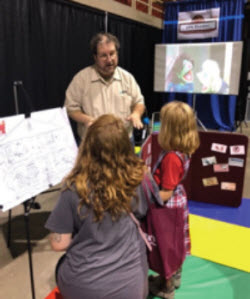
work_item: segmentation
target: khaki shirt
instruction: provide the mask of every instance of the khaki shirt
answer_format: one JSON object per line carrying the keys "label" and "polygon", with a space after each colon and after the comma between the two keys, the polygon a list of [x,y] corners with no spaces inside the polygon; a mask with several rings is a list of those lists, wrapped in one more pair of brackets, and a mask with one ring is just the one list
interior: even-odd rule
{"label": "khaki shirt", "polygon": [[[95,118],[96,118],[104,114],[112,113],[123,120],[128,130],[130,138],[132,135],[132,124],[125,119],[131,114],[135,105],[139,103],[144,104],[144,98],[138,85],[133,76],[125,70],[119,67],[117,67],[112,79],[108,82],[103,79],[97,72],[93,66],[89,66],[77,73],[72,80],[66,91],[65,105],[68,111],[81,111],[86,114]],[[85,129],[84,124],[78,122],[78,133],[80,137],[83,137]]]}

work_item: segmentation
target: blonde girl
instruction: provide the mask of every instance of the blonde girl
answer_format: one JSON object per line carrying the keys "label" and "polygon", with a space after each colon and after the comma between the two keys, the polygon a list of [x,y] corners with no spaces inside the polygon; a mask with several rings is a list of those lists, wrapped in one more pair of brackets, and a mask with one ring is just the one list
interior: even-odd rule
{"label": "blonde girl", "polygon": [[[153,168],[153,176],[160,189],[160,195],[167,208],[178,208],[182,209],[184,218],[183,237],[185,239],[178,240],[178,242],[184,242],[185,248],[185,254],[190,254],[190,242],[188,220],[188,212],[186,192],[181,182],[187,173],[191,156],[199,146],[199,137],[196,122],[195,114],[191,107],[183,102],[173,101],[163,106],[160,112],[161,127],[158,137],[158,142],[162,149],[162,152],[159,157],[157,162]],[[150,277],[150,292],[157,296],[168,299],[174,299],[175,289],[180,286],[181,267],[176,266],[176,270],[172,277],[168,279],[160,276]],[[175,229],[174,223],[172,229]]]}

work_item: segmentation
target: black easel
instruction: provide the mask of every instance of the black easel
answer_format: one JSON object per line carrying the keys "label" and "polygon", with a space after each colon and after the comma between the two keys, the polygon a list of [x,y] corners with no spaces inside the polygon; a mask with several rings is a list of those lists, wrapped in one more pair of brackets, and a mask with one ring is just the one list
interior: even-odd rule
{"label": "black easel", "polygon": [[[19,113],[18,97],[17,92],[17,86],[22,85],[22,81],[14,81],[13,84],[14,103],[15,107],[15,114],[18,115]],[[8,249],[10,247],[11,237],[11,224],[12,210],[10,209],[8,213],[8,228],[7,241],[7,245]]]}
{"label": "black easel", "polygon": [[32,299],[35,299],[35,293],[34,278],[33,273],[32,254],[32,250],[30,240],[29,220],[30,211],[34,203],[35,199],[35,197],[32,198],[28,200],[23,203],[24,207],[24,214],[25,226],[27,241],[27,245],[29,262],[30,278],[32,295]]}
{"label": "black easel", "polygon": [[[22,86],[23,88],[23,82],[21,81],[14,81],[13,84],[14,103],[15,109],[15,114],[18,115],[19,113],[19,109],[18,92],[18,87]],[[7,245],[8,249],[10,247],[11,239],[11,226],[12,210],[10,209],[8,213],[8,228],[7,241]],[[31,106],[30,99],[28,102],[30,110],[31,110],[32,104]]]}
{"label": "black easel", "polygon": [[[31,208],[39,209],[40,205],[39,204],[34,202],[35,201],[35,197],[31,197],[33,198],[27,200],[23,203],[24,207],[24,217],[26,234],[29,263],[30,277],[32,295],[32,299],[35,299],[35,293],[34,278],[33,273],[32,254],[32,250],[30,240],[29,218]],[[20,114],[19,113],[18,96],[18,87],[21,87],[25,95],[26,103],[29,109],[28,115],[26,112],[26,117],[30,116],[31,111],[33,110],[31,101],[25,89],[24,89],[22,81],[14,81],[13,84],[14,102],[16,115]],[[10,247],[11,239],[11,217],[12,211],[10,208],[8,218],[8,229],[7,244],[8,248]]]}
{"label": "black easel", "polygon": [[[24,210],[24,215],[25,227],[27,244],[28,256],[29,261],[30,279],[32,295],[32,299],[35,299],[35,293],[34,278],[33,271],[32,254],[32,250],[30,238],[30,217],[29,219],[31,209],[40,209],[40,204],[37,202],[35,202],[36,197],[32,197],[32,198],[27,200],[23,202]],[[11,210],[9,210],[8,229],[8,248],[10,247],[11,237],[11,232],[10,227],[11,229]],[[43,192],[39,194],[44,194],[57,191],[61,189],[59,188],[55,188],[57,189],[48,190],[44,192]]]}
{"label": "black easel", "polygon": [[[24,211],[25,230],[26,232],[27,246],[29,263],[30,277],[32,295],[32,299],[35,299],[35,294],[34,277],[33,273],[32,254],[32,248],[30,238],[30,211],[32,208],[35,209],[40,209],[40,204],[36,202],[35,201],[36,197],[31,197],[33,198],[27,199],[24,203],[23,201]],[[19,114],[19,110],[18,89],[19,87],[21,89],[24,95],[25,103],[26,106],[25,117],[30,117],[30,114],[33,110],[31,98],[23,86],[23,85],[22,81],[14,81],[13,84],[14,101],[16,114],[17,115]],[[9,210],[8,225],[8,233],[7,246],[10,247],[11,243],[11,209]],[[56,191],[60,189],[61,188],[55,188],[57,189],[48,190],[41,193],[39,194],[42,194]]]}
{"label": "black easel", "polygon": [[[22,87],[26,97],[27,106],[29,107],[29,115],[32,109],[32,104],[29,97],[27,97],[27,93],[23,87],[23,82],[21,81],[14,81],[13,84],[14,103],[15,109],[15,114],[18,115],[19,113],[19,109],[18,92],[18,87]],[[8,228],[7,241],[7,245],[8,249],[10,247],[11,237],[11,224],[12,210],[10,209],[8,213]]]}

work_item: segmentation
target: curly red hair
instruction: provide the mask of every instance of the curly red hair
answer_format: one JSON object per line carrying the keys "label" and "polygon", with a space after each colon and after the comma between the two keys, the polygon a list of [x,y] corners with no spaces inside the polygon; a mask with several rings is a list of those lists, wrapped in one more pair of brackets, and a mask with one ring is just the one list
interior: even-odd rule
{"label": "curly red hair", "polygon": [[80,199],[78,210],[80,211],[83,205],[93,210],[95,217],[95,221],[101,221],[105,212],[110,213],[113,220],[117,219],[124,213],[129,213],[131,210],[131,200],[135,193],[136,187],[140,184],[143,179],[145,171],[145,166],[143,161],[135,155],[126,130],[122,121],[113,115],[108,114],[100,117],[89,127],[85,138],[80,145],[78,156],[74,167],[70,174],[65,178],[65,183],[68,188],[74,187],[79,195]]}

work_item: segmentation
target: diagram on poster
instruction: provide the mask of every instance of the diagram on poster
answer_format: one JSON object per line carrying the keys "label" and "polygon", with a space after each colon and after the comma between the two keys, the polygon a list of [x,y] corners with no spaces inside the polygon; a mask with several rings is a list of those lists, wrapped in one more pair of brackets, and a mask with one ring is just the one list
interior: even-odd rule
{"label": "diagram on poster", "polygon": [[74,164],[77,153],[77,147],[65,109],[66,108],[57,108],[31,113],[30,118],[25,118],[24,115],[13,116],[0,119],[0,123],[4,126],[4,131],[0,135],[0,189],[1,195],[0,202],[1,210],[5,211],[46,190],[50,187],[59,183],[70,171]]}

